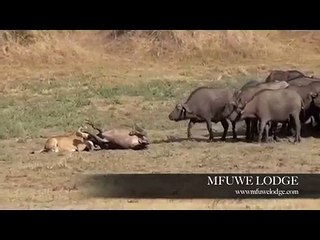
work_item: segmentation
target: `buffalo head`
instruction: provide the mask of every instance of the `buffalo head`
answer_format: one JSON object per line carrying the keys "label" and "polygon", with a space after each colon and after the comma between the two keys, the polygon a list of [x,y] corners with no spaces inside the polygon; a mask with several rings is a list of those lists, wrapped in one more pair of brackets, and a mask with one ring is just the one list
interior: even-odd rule
{"label": "buffalo head", "polygon": [[185,104],[178,103],[173,110],[169,115],[169,120],[174,121],[179,121],[188,119],[192,117],[192,111],[190,111],[189,107]]}

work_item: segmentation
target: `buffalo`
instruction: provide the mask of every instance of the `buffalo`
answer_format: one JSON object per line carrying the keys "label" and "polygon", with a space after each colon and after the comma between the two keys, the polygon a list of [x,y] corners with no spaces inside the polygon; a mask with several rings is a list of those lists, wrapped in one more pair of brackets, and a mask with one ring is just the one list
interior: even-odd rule
{"label": "buffalo", "polygon": [[[201,123],[205,122],[209,133],[209,140],[213,141],[214,137],[212,127],[212,122],[216,123],[221,122],[224,130],[221,140],[225,141],[229,125],[227,118],[233,113],[226,111],[226,105],[233,100],[234,91],[230,89],[226,88],[199,87],[191,93],[186,101],[182,103],[178,103],[173,110],[168,116],[171,121],[176,121],[189,120],[187,131],[188,138],[192,137],[191,136],[191,130],[192,126],[196,123]],[[232,121],[233,140],[237,138],[235,127],[236,121]]]}
{"label": "buffalo", "polygon": [[260,128],[259,133],[258,142],[261,142],[263,132],[265,129],[267,141],[268,140],[269,128],[268,123],[277,122],[287,122],[291,117],[294,121],[296,129],[295,143],[301,141],[300,134],[301,136],[301,131],[300,114],[303,109],[304,104],[303,100],[299,94],[295,91],[290,89],[280,89],[276,90],[264,90],[255,95],[252,100],[249,101],[244,108],[240,113],[240,120],[243,120],[247,118],[258,118],[260,122]]}

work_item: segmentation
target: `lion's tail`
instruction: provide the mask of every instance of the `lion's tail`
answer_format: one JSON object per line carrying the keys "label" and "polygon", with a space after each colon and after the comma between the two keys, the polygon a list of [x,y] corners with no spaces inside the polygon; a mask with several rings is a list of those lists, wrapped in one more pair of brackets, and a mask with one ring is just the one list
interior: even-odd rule
{"label": "lion's tail", "polygon": [[36,154],[41,153],[45,152],[45,148],[41,148],[43,149],[36,151],[32,151],[31,154],[35,154],[38,153]]}

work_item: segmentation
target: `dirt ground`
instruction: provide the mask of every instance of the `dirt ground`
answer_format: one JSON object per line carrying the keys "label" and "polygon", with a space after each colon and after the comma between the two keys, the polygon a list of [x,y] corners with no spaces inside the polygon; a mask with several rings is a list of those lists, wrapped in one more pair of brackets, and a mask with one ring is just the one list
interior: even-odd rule
{"label": "dirt ground", "polygon": [[[196,124],[192,131],[194,140],[186,140],[186,124],[182,128],[178,128],[173,131],[149,132],[149,136],[152,142],[148,150],[140,151],[122,150],[70,153],[30,154],[30,151],[41,148],[46,139],[7,140],[1,140],[0,159],[1,170],[0,175],[1,183],[0,208],[5,209],[143,209],[282,209],[320,209],[320,200],[302,199],[298,200],[278,199],[262,200],[230,200],[208,199],[148,199],[112,198],[94,197],[87,194],[92,183],[87,182],[85,176],[94,173],[215,173],[320,173],[320,164],[319,139],[313,137],[303,138],[299,146],[287,141],[275,143],[261,144],[244,142],[240,134],[239,141],[235,143],[229,137],[226,143],[219,141],[219,136],[215,142],[207,142],[207,133],[204,124]],[[216,137],[221,129],[220,124],[215,124]],[[242,126],[238,126],[238,132],[242,130]],[[156,140],[151,136],[157,136]]]}

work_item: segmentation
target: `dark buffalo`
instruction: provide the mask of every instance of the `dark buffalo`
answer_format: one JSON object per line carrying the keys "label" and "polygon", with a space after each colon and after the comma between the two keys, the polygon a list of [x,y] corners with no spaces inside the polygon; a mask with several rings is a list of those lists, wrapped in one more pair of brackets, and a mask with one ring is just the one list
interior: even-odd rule
{"label": "dark buffalo", "polygon": [[320,127],[320,123],[316,120],[320,121],[319,119],[320,105],[320,93],[319,91],[317,92],[312,92],[313,101],[312,104],[313,110],[318,114],[314,114],[316,115],[315,120],[317,123],[317,129],[319,129]]}
{"label": "dark buffalo", "polygon": [[303,107],[303,100],[299,94],[295,91],[290,89],[279,89],[277,90],[264,90],[255,95],[253,99],[247,103],[243,110],[240,113],[240,120],[248,118],[255,118],[257,117],[260,121],[260,127],[258,141],[261,142],[263,132],[265,129],[266,135],[266,139],[268,139],[269,129],[268,123],[275,122],[286,122],[292,117],[295,123],[296,133],[295,142],[300,142],[301,127],[300,118],[300,114]]}
{"label": "dark buffalo", "polygon": [[313,98],[314,96],[313,102],[314,106],[319,109],[320,109],[320,94],[318,91],[317,93],[313,93]]}
{"label": "dark buffalo", "polygon": [[[278,89],[282,89],[288,87],[289,85],[287,82],[283,81],[280,82],[278,81],[274,82],[264,83],[259,83],[254,86],[244,88],[244,87],[235,93],[234,98],[235,103],[238,108],[243,109],[247,102],[248,102],[259,92],[266,89],[274,90]],[[257,125],[258,123],[256,118],[248,118],[245,120],[246,126],[246,140],[253,140],[254,137],[257,132]],[[230,109],[234,107],[230,106],[229,106]]]}
{"label": "dark buffalo", "polygon": [[[196,123],[201,123],[206,122],[209,133],[209,141],[214,139],[212,128],[212,122],[216,123],[220,121],[224,129],[224,131],[221,140],[225,140],[229,125],[227,118],[230,117],[231,112],[226,111],[225,106],[226,108],[227,103],[231,102],[233,98],[234,91],[230,89],[225,88],[199,87],[192,92],[185,103],[181,103],[177,104],[172,112],[168,116],[171,121],[189,120],[187,132],[188,139],[191,137],[191,130],[192,126]],[[237,137],[235,130],[235,121],[232,121],[233,138],[236,139]]]}
{"label": "dark buffalo", "polygon": [[[246,126],[246,138],[247,140],[252,139],[254,138],[254,134],[258,133],[257,132],[257,130],[256,125],[257,127],[257,122],[254,120],[247,119],[245,120]],[[238,95],[245,90],[249,88],[257,86],[258,85],[262,83],[256,80],[251,80],[247,82],[239,89],[241,90],[237,91],[235,97],[237,98]],[[229,104],[228,109],[229,107],[228,111],[229,111],[233,108],[231,106],[231,109]]]}
{"label": "dark buffalo", "polygon": [[320,81],[316,82],[311,82],[310,84],[302,86],[300,86],[292,85],[287,88],[295,91],[302,97],[304,104],[304,109],[303,113],[304,113],[301,119],[301,121],[305,123],[310,117],[313,117],[316,123],[318,128],[320,127],[319,108],[315,107],[314,100],[317,95],[320,91]]}
{"label": "dark buffalo", "polygon": [[263,90],[268,90],[266,89],[272,90],[283,89],[289,86],[289,85],[287,82],[283,81],[275,81],[277,82],[262,83],[258,84],[255,86],[247,88],[243,90],[239,90],[235,95],[235,100],[239,108],[244,108],[244,107],[246,104],[248,102],[259,92]]}
{"label": "dark buffalo", "polygon": [[[308,109],[312,110],[313,104],[312,105],[314,97],[315,99],[316,93],[320,93],[320,81],[318,82],[313,82],[307,85],[303,86],[297,86],[293,85],[288,87],[288,89],[290,89],[296,91],[302,98],[304,102],[304,109],[305,113]],[[311,114],[307,114],[306,117],[310,117],[312,114],[312,112],[309,113]]]}
{"label": "dark buffalo", "polygon": [[265,82],[283,81],[290,81],[297,78],[307,77],[306,75],[299,71],[295,70],[290,70],[286,71],[280,70],[275,70],[271,72],[265,80]]}
{"label": "dark buffalo", "polygon": [[303,77],[301,78],[297,78],[288,82],[290,85],[299,86],[305,86],[310,84],[311,83],[316,82],[320,82],[320,79],[319,78]]}

